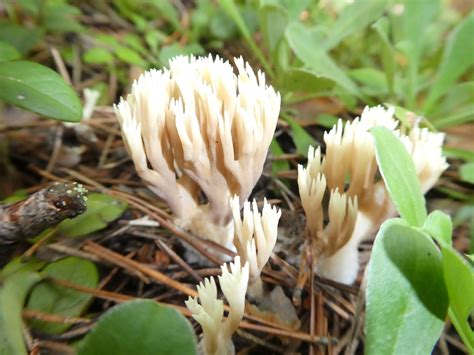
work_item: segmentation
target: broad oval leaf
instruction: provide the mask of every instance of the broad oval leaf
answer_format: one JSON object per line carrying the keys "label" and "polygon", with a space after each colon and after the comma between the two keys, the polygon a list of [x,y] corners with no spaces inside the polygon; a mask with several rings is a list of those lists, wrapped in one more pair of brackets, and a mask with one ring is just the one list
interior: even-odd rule
{"label": "broad oval leaf", "polygon": [[190,355],[197,354],[197,348],[194,333],[190,324],[182,315],[172,308],[161,305],[151,300],[135,300],[114,307],[102,316],[94,328],[86,337],[79,347],[78,355],[100,355],[104,354],[125,355],[131,354],[136,355],[147,355],[151,354],[162,355]]}
{"label": "broad oval leaf", "polygon": [[448,301],[443,275],[441,255],[431,239],[399,219],[392,219],[383,224],[376,238],[367,272],[366,317],[366,354],[430,354],[443,329],[447,311]]}
{"label": "broad oval leaf", "polygon": [[67,237],[77,237],[84,236],[102,229],[115,220],[120,217],[127,208],[127,204],[111,196],[98,193],[90,193],[88,196],[87,208],[86,212],[72,219],[68,219],[61,222],[58,226],[58,232]]}
{"label": "broad oval leaf", "polygon": [[16,61],[14,62],[0,62],[0,99],[9,103],[51,118],[65,121],[78,122],[82,116],[82,108],[80,100],[72,88],[54,71],[42,65],[33,62],[23,61]]}
{"label": "broad oval leaf", "polygon": [[[81,315],[88,306],[93,296],[76,290],[57,285],[49,281],[45,280],[34,287],[32,291],[26,308],[42,312],[60,315],[66,317],[77,317]],[[42,275],[71,282],[77,285],[92,288],[96,288],[98,281],[98,274],[96,266],[92,262],[76,257],[68,257],[48,264],[42,271]],[[32,327],[46,333],[55,334],[61,333],[69,328],[71,324],[54,323],[50,323],[38,320],[31,321]]]}
{"label": "broad oval leaf", "polygon": [[377,162],[381,173],[391,197],[396,206],[398,211],[403,219],[413,226],[421,227],[427,218],[427,214],[424,197],[421,191],[419,179],[416,174],[414,163],[411,157],[403,144],[397,136],[391,131],[384,127],[376,127],[371,130],[374,137]]}

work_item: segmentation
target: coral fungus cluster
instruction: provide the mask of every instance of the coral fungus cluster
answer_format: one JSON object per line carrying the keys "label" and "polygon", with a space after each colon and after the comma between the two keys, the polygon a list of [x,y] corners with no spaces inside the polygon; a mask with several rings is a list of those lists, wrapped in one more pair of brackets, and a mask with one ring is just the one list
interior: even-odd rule
{"label": "coral fungus cluster", "polygon": [[[230,266],[230,272],[225,264],[218,282],[229,304],[230,312],[227,318],[223,318],[223,302],[217,298],[217,288],[214,278],[207,279],[198,286],[198,298],[191,298],[185,303],[203,330],[203,351],[207,354],[234,354],[231,337],[243,316],[247,287],[263,296],[260,275],[276,244],[281,211],[264,201],[261,214],[256,203],[246,201],[261,174],[271,140],[276,127],[280,109],[280,94],[266,83],[264,73],[257,73],[241,58],[234,60],[239,73],[235,74],[230,63],[219,58],[206,57],[200,58],[179,56],[171,60],[169,69],[151,70],[145,73],[134,83],[130,94],[115,107],[127,147],[139,175],[155,193],[169,205],[176,223],[196,234],[237,251],[238,256]],[[431,188],[448,165],[440,150],[445,135],[414,126],[406,132],[400,129],[398,121],[393,118],[394,109],[379,106],[364,109],[360,117],[344,124],[341,120],[324,136],[325,154],[318,148],[309,147],[307,166],[298,165],[298,190],[306,217],[307,247],[312,255],[317,274],[349,285],[355,280],[358,269],[358,244],[375,232],[386,219],[392,217],[396,211],[378,171],[374,145],[370,129],[376,126],[385,126],[397,134],[413,157],[420,183],[424,192]]]}

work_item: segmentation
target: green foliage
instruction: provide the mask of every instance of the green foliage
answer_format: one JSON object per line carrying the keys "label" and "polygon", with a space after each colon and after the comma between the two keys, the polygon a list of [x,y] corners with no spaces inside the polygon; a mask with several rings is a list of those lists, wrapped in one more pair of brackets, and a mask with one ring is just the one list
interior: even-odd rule
{"label": "green foliage", "polygon": [[424,199],[413,161],[402,142],[395,136],[393,132],[384,127],[375,127],[372,131],[375,140],[376,154],[377,162],[392,200],[393,200],[400,214],[410,225],[421,227],[426,220],[427,214]]}
{"label": "green foliage", "polygon": [[242,15],[239,11],[239,9],[233,0],[219,0],[220,4],[229,17],[233,20],[241,34],[251,49],[254,54],[259,59],[267,74],[271,79],[274,75],[272,68],[265,58],[265,56],[253,39],[249,29]]}
{"label": "green foliage", "polygon": [[[0,99],[46,116],[73,122],[81,119],[81,105],[75,93],[56,73],[38,64],[19,60],[34,54],[36,59],[48,52],[44,38],[58,50],[70,68],[81,55],[86,75],[104,73],[118,79],[119,89],[128,85],[131,69],[165,66],[171,57],[181,54],[249,54],[241,45],[246,43],[251,53],[244,58],[263,68],[268,79],[282,94],[283,114],[298,153],[305,156],[309,145],[317,142],[298,122],[293,104],[321,96],[333,98],[348,113],[370,103],[396,104],[396,115],[405,130],[409,126],[414,113],[427,116],[426,125],[439,129],[473,121],[474,101],[473,40],[474,12],[462,17],[441,1],[400,0],[324,2],[283,0],[240,1],[236,0],[198,0],[183,12],[180,3],[167,0],[115,0],[109,3],[87,4],[88,8],[110,18],[110,26],[83,26],[79,20],[86,14],[81,3],[62,0],[8,0],[5,5],[7,17],[0,22]],[[403,146],[393,134],[382,128],[374,128],[378,164],[391,196],[403,220],[392,220],[384,224],[377,237],[367,273],[367,353],[430,353],[448,315],[469,351],[474,353],[474,336],[467,320],[473,309],[474,282],[472,265],[451,246],[453,226],[471,219],[471,253],[474,249],[474,222],[471,205],[463,207],[452,221],[448,215],[436,210],[428,215],[411,159]],[[66,316],[78,316],[87,309],[91,296],[57,286],[45,280],[30,290],[44,276],[64,279],[93,288],[97,283],[97,272],[92,264],[77,258],[67,258],[49,264],[38,273],[45,263],[32,260],[24,265],[17,259],[2,270],[0,292],[0,353],[26,354],[22,331],[21,311],[27,298],[29,308]],[[138,301],[118,306],[105,314],[80,346],[80,353],[196,353],[195,341],[187,321],[173,310],[149,301]],[[78,218],[62,222],[58,228],[59,236],[72,237],[85,236],[100,230],[119,217],[128,206],[108,195],[90,194],[88,211]],[[444,150],[449,157],[464,160],[459,170],[460,181],[473,184],[473,152],[450,148]],[[57,335],[67,329],[66,325],[33,321],[31,327]],[[314,124],[330,126],[336,122],[332,113],[314,116]],[[472,198],[449,187],[440,187],[440,191],[458,199],[472,202]],[[291,169],[287,160],[274,160],[272,174]],[[285,154],[275,139],[270,148],[274,156]],[[77,34],[71,42],[71,33]]]}
{"label": "green foliage", "polygon": [[343,88],[352,94],[356,96],[360,95],[356,85],[332,59],[324,49],[310,44],[318,44],[322,39],[322,34],[319,28],[315,27],[309,29],[299,23],[294,22],[287,27],[286,36],[290,46],[297,56],[304,64],[306,69],[315,75],[331,80],[336,84]]}
{"label": "green foliage", "polygon": [[450,216],[446,214],[441,211],[436,210],[429,214],[422,229],[442,245],[451,245],[452,239],[451,241],[453,228],[452,222]]}
{"label": "green foliage", "polygon": [[25,61],[0,62],[0,86],[2,89],[0,92],[0,99],[12,104],[48,117],[54,118],[59,120],[75,122],[79,121],[82,116],[82,109],[80,101],[74,91],[57,73],[50,69],[37,63]]}
{"label": "green foliage", "polygon": [[[367,273],[367,302],[366,306],[367,353],[400,353],[413,352],[427,353],[431,351],[442,329],[446,311],[470,353],[474,351],[474,333],[468,322],[468,317],[474,309],[474,298],[465,296],[474,294],[474,269],[451,245],[452,232],[453,228],[451,218],[440,211],[434,211],[427,218],[424,200],[418,185],[413,182],[416,176],[411,159],[400,140],[391,132],[382,127],[377,127],[372,130],[374,136],[377,160],[381,173],[400,214],[405,220],[394,219],[385,222],[377,235]],[[431,237],[438,242],[439,248],[432,242]]]}
{"label": "green foliage", "polygon": [[58,226],[58,232],[62,235],[68,237],[78,237],[87,235],[107,227],[109,223],[120,217],[127,208],[127,204],[108,195],[96,193],[89,193],[88,198],[87,208],[86,212],[73,219],[68,219],[61,222]]}
{"label": "green foliage", "polygon": [[471,354],[474,350],[474,332],[469,324],[468,319],[474,309],[474,298],[468,296],[474,294],[474,270],[472,264],[470,264],[455,250],[449,246],[442,246],[444,276],[450,301],[449,316],[467,348]]}
{"label": "green foliage", "polygon": [[317,146],[316,140],[310,135],[299,125],[297,121],[288,116],[284,118],[291,128],[293,141],[295,144],[297,153],[301,154],[303,157],[307,154],[309,146]]}
{"label": "green foliage", "polygon": [[409,226],[402,220],[393,219],[384,223],[377,235],[372,252],[367,272],[366,311],[366,339],[365,350],[366,354],[401,354],[412,353],[427,354],[431,352],[443,329],[448,303],[447,293],[443,278],[442,263],[440,252],[432,241],[414,228]]}
{"label": "green foliage", "polygon": [[15,47],[9,43],[0,41],[0,62],[14,60],[20,59],[21,55]]}
{"label": "green foliage", "polygon": [[182,315],[173,309],[150,300],[135,300],[114,307],[105,313],[99,320],[95,327],[80,344],[78,354],[83,355],[105,354],[107,353],[120,355],[131,354],[141,355],[156,354],[168,355],[197,354],[197,347],[192,327]]}
{"label": "green foliage", "polygon": [[39,29],[31,28],[24,27],[16,24],[5,21],[0,21],[0,41],[8,43],[17,49],[18,52],[24,55],[32,49],[43,37],[43,30]]}
{"label": "green foliage", "polygon": [[[26,308],[42,312],[60,315],[66,317],[78,317],[86,310],[89,304],[92,299],[92,295],[83,293],[72,289],[57,285],[49,281],[45,280],[35,286],[32,290]],[[96,288],[98,281],[98,274],[96,266],[92,262],[75,257],[68,257],[63,259],[50,263],[41,271],[41,276],[69,281],[77,285],[92,288]],[[39,320],[35,320],[30,323],[32,327],[46,333],[57,334],[61,333],[69,328],[70,324],[53,323],[49,323]]]}
{"label": "green foliage", "polygon": [[471,184],[474,184],[474,163],[470,162],[472,163],[467,163],[462,165],[459,170],[461,180],[467,182]]}
{"label": "green foliage", "polygon": [[474,11],[469,16],[456,27],[451,34],[443,53],[443,55],[435,81],[424,104],[424,109],[427,113],[431,112],[436,100],[447,91],[458,78],[474,65],[474,41],[472,41],[472,35],[474,32]]}
{"label": "green foliage", "polygon": [[0,287],[0,354],[5,355],[15,354],[20,355],[27,354],[27,350],[23,338],[23,326],[21,314],[25,300],[30,289],[34,284],[41,280],[41,276],[36,272],[28,270],[21,270],[21,267],[19,271],[13,272],[6,277],[2,276]]}

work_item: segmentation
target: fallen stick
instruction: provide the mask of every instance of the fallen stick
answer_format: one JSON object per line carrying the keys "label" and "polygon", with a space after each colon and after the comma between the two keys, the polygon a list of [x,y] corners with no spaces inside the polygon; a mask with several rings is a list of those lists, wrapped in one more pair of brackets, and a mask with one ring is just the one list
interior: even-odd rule
{"label": "fallen stick", "polygon": [[6,245],[20,242],[28,238],[35,237],[40,234],[43,230],[56,225],[66,218],[73,218],[82,213],[86,210],[87,202],[87,191],[82,185],[75,182],[63,182],[56,183],[33,194],[26,199],[9,205],[0,206],[0,245]]}

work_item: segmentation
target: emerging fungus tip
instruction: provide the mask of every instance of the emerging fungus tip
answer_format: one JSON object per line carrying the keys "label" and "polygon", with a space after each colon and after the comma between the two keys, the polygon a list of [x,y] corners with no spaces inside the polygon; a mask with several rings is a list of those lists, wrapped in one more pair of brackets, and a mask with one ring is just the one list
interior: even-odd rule
{"label": "emerging fungus tip", "polygon": [[221,265],[222,275],[218,276],[220,286],[229,304],[230,310],[228,317],[223,322],[223,301],[217,299],[217,287],[213,277],[207,278],[197,286],[198,296],[194,298],[189,297],[185,304],[192,314],[193,318],[200,324],[203,330],[203,350],[206,355],[229,355],[234,354],[234,349],[231,338],[238,326],[244,315],[245,299],[249,275],[249,270],[248,263],[241,267],[240,259],[237,255],[233,263],[225,264]]}

